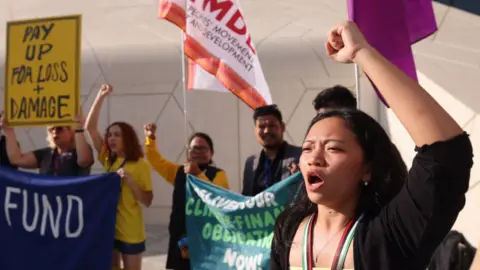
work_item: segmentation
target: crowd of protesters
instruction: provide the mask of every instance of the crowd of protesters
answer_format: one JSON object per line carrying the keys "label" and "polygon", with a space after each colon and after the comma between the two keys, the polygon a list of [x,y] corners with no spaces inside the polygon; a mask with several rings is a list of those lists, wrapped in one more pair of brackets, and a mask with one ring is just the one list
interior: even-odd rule
{"label": "crowd of protesters", "polygon": [[[450,231],[465,202],[472,164],[472,147],[468,136],[441,106],[430,97],[422,87],[389,62],[369,45],[354,23],[346,22],[338,25],[330,31],[326,45],[327,54],[337,62],[358,64],[375,84],[409,133],[416,145],[417,154],[409,171],[398,150],[379,123],[357,108],[356,99],[349,89],[339,85],[321,91],[313,100],[312,121],[307,130],[304,142],[299,147],[285,140],[286,125],[279,107],[272,105],[256,108],[253,113],[254,132],[261,149],[246,159],[243,174],[242,196],[254,196],[298,171],[303,175],[304,183],[294,203],[289,205],[277,219],[271,251],[271,269],[301,269],[304,261],[308,261],[311,269],[329,269],[341,262],[344,269],[427,269],[451,269],[434,267],[437,249]],[[142,148],[138,133],[126,122],[112,122],[103,132],[98,130],[98,121],[103,103],[114,90],[111,85],[102,85],[86,118],[81,114],[77,116],[77,124],[73,126],[47,126],[46,133],[48,147],[23,152],[13,129],[1,117],[0,166],[15,169],[38,169],[38,173],[57,177],[82,176],[89,175],[95,159],[103,166],[105,172],[115,172],[122,178],[120,199],[118,204],[112,265],[113,269],[141,270],[146,236],[142,208],[151,206],[153,198],[151,168],[173,187],[173,201],[169,227],[170,241],[168,250],[167,269],[190,269],[189,257],[177,244],[186,234],[185,201],[186,175],[192,175],[229,190],[228,174],[214,163],[214,141],[208,134],[200,132],[193,133],[188,142],[185,164],[177,164],[164,157],[158,150],[157,142],[162,142],[155,123],[146,123],[144,127],[145,144]],[[355,230],[352,240],[341,236],[350,230]],[[338,252],[346,244],[348,249],[341,256]]]}

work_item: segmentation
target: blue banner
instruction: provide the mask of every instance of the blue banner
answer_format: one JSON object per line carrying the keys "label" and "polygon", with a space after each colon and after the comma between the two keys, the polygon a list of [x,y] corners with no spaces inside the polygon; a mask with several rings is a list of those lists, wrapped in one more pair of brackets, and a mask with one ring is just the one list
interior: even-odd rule
{"label": "blue banner", "polygon": [[187,202],[186,206],[188,245],[188,252],[191,263],[191,268],[196,270],[255,269],[270,269],[270,250],[273,237],[273,231],[276,217],[282,212],[286,204],[292,201],[303,179],[300,173],[298,173],[270,187],[263,192],[253,197],[248,197],[228,191],[189,175],[187,183]]}
{"label": "blue banner", "polygon": [[30,270],[34,269],[77,270],[105,270],[111,268],[111,263],[115,228],[116,212],[120,189],[120,178],[115,174],[107,174],[75,178],[56,178],[23,172],[15,171],[2,167],[0,175],[0,201],[2,212],[0,216],[0,270]]}

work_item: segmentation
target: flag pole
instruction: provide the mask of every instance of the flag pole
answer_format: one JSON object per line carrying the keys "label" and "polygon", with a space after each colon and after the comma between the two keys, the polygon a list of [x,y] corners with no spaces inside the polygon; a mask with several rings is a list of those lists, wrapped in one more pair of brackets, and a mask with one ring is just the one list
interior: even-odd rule
{"label": "flag pole", "polygon": [[355,77],[356,95],[357,105],[357,109],[359,109],[361,108],[360,103],[361,99],[360,98],[360,73],[359,68],[357,64],[354,65],[355,69]]}
{"label": "flag pole", "polygon": [[[181,53],[182,73],[182,78],[183,98],[183,105],[184,111],[183,109],[184,117],[184,123],[185,143],[185,149],[189,148],[188,147],[188,129],[187,98],[187,92],[186,67],[187,69],[186,64],[184,44],[184,40],[185,40],[183,31],[181,31]],[[186,154],[188,154],[187,151]]]}

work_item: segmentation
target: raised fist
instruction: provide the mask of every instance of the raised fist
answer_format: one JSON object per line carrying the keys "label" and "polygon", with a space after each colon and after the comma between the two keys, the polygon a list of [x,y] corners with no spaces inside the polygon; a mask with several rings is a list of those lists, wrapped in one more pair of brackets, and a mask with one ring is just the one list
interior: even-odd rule
{"label": "raised fist", "polygon": [[112,92],[113,92],[113,87],[111,85],[107,84],[103,84],[100,89],[99,91],[99,95],[103,97],[106,96]]}
{"label": "raised fist", "polygon": [[326,54],[334,60],[338,62],[345,63],[349,63],[353,62],[355,58],[357,53],[361,50],[370,46],[361,32],[358,28],[356,24],[350,21],[346,21],[339,24],[329,31],[327,40],[325,46],[326,50]]}
{"label": "raised fist", "polygon": [[194,162],[191,161],[184,164],[184,170],[185,174],[198,175],[202,172],[201,171],[197,164]]}
{"label": "raised fist", "polygon": [[150,123],[145,125],[144,126],[144,130],[145,136],[152,138],[156,136],[155,135],[157,127],[155,123]]}

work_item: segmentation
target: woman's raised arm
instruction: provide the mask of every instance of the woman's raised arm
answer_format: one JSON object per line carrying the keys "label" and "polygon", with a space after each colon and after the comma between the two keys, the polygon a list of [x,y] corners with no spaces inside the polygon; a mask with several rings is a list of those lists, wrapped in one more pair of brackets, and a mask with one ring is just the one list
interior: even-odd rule
{"label": "woman's raised arm", "polygon": [[403,125],[408,131],[413,140],[417,146],[421,146],[439,141],[444,141],[456,136],[463,132],[461,128],[453,119],[419,84],[390,62],[374,49],[368,43],[362,34],[354,23],[349,21],[340,24],[333,28],[329,33],[326,48],[327,54],[336,61],[347,63],[348,62],[353,62],[357,63],[374,83]]}
{"label": "woman's raised arm", "polygon": [[91,107],[85,122],[85,127],[87,132],[91,139],[98,154],[100,155],[103,144],[103,140],[101,135],[98,129],[98,122],[102,105],[106,96],[114,90],[110,85],[102,85],[94,102]]}

